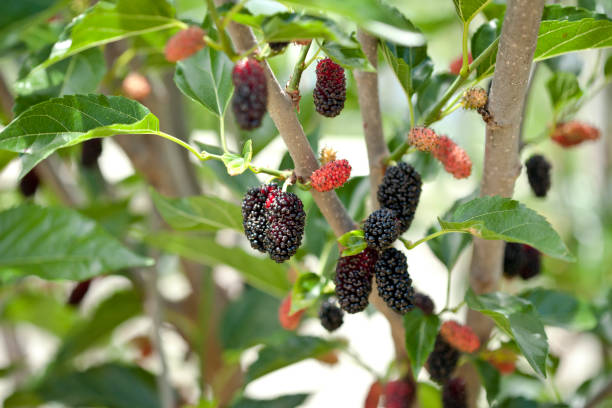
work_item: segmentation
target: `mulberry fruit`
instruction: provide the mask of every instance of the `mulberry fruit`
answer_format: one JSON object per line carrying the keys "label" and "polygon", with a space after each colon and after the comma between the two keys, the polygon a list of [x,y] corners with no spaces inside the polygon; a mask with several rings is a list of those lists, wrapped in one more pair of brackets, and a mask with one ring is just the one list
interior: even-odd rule
{"label": "mulberry fruit", "polygon": [[294,255],[301,244],[305,225],[305,214],[301,200],[294,193],[287,193],[276,190],[270,193],[265,204],[266,210],[266,226],[264,242],[264,247],[270,258],[280,263],[288,259]]}
{"label": "mulberry fruit", "polygon": [[415,148],[420,151],[427,152],[432,152],[437,146],[439,141],[439,137],[432,129],[425,127],[416,127],[411,129],[408,136],[408,143]]}
{"label": "mulberry fruit", "polygon": [[368,305],[368,300],[372,287],[372,276],[373,268],[378,256],[377,251],[368,248],[358,254],[339,258],[337,263],[334,281],[336,288],[336,296],[342,309],[348,313],[356,313],[364,310]]}
{"label": "mulberry fruit", "polygon": [[[459,75],[463,64],[463,55],[460,55],[450,63],[449,68],[450,73],[454,75]],[[468,55],[468,61],[470,64],[473,62],[473,58],[471,52]]]}
{"label": "mulberry fruit", "polygon": [[40,179],[35,169],[31,170],[25,174],[19,182],[19,189],[24,197],[30,197],[34,196],[40,184]]}
{"label": "mulberry fruit", "polygon": [[294,330],[298,327],[305,309],[298,310],[298,311],[290,315],[291,305],[291,293],[289,293],[283,300],[279,308],[278,315],[279,321],[282,327],[287,330]]}
{"label": "mulberry fruit", "polygon": [[551,174],[550,176],[551,165],[543,155],[532,155],[525,163],[529,183],[534,193],[538,197],[545,197],[551,186]]}
{"label": "mulberry fruit", "polygon": [[150,84],[147,78],[143,75],[136,72],[132,72],[126,76],[122,83],[122,90],[125,95],[130,98],[135,100],[142,101],[150,95],[152,89]]}
{"label": "mulberry fruit", "polygon": [[80,162],[83,167],[90,168],[94,167],[102,153],[102,139],[98,138],[93,139],[89,139],[82,143],[81,157]]}
{"label": "mulberry fruit", "polygon": [[73,288],[69,296],[67,303],[72,306],[78,306],[82,301],[88,292],[92,282],[92,279],[88,279],[80,282]]}
{"label": "mulberry fruit", "polygon": [[528,245],[508,242],[505,247],[504,260],[504,274],[508,279],[517,276],[517,275],[526,280],[538,275],[541,270],[541,253],[536,249]]}
{"label": "mulberry fruit", "polygon": [[444,384],[442,394],[442,404],[443,408],[467,408],[467,399],[466,384],[462,379],[457,377],[450,380]]}
{"label": "mulberry fruit", "polygon": [[416,385],[413,380],[405,380],[391,381],[386,384],[384,390],[384,408],[407,408],[411,407],[416,395]]}
{"label": "mulberry fruit", "polygon": [[276,53],[279,53],[285,50],[285,49],[289,43],[290,42],[269,42],[268,44],[271,50]]}
{"label": "mulberry fruit", "polygon": [[168,61],[172,62],[176,62],[187,58],[194,54],[204,47],[206,44],[204,39],[205,33],[200,27],[194,26],[180,31],[170,38],[167,43],[165,49],[165,56]]}
{"label": "mulberry fruit", "polygon": [[336,330],[343,324],[343,320],[344,312],[339,308],[333,304],[327,301],[322,303],[319,312],[319,317],[321,324],[327,331],[332,332]]}
{"label": "mulberry fruit", "polygon": [[336,151],[329,147],[324,147],[321,149],[320,156],[320,161],[322,165],[324,165],[332,161],[336,160]]}
{"label": "mulberry fruit", "polygon": [[480,341],[478,337],[470,327],[462,325],[454,321],[445,321],[440,328],[440,334],[444,339],[447,342],[452,346],[460,351],[468,353],[472,353],[480,347]]}
{"label": "mulberry fruit", "polygon": [[441,136],[436,147],[432,152],[435,158],[439,160],[443,164],[446,171],[458,179],[467,178],[471,173],[472,162],[466,152],[452,141],[452,140],[445,136]]}
{"label": "mulberry fruit", "polygon": [[599,139],[600,135],[600,131],[595,127],[579,121],[571,121],[569,122],[562,122],[557,124],[551,135],[553,141],[565,148],[574,146],[586,141]]}
{"label": "mulberry fruit", "polygon": [[407,231],[410,226],[415,214],[419,201],[422,189],[422,182],[421,177],[417,171],[410,165],[400,161],[397,166],[391,166],[386,169],[383,180],[378,189],[377,194],[378,201],[381,207],[394,211],[396,216],[400,222],[400,233]]}
{"label": "mulberry fruit", "polygon": [[412,286],[412,281],[407,270],[407,261],[405,255],[395,248],[388,248],[380,254],[379,258],[374,267],[379,296],[386,302],[389,307],[399,313],[405,313],[411,310],[414,306],[414,290]]}
{"label": "mulberry fruit", "polygon": [[435,307],[433,300],[428,296],[417,291],[414,295],[414,302],[413,300],[415,306],[422,310],[425,315],[429,315],[433,314]]}
{"label": "mulberry fruit", "polygon": [[346,84],[344,70],[341,66],[335,63],[330,58],[326,58],[318,62],[316,70],[317,79],[315,88],[313,94],[314,104],[317,112],[322,115],[328,117],[334,117],[340,114],[344,106],[346,98]]}
{"label": "mulberry fruit", "polygon": [[264,115],[266,111],[268,96],[265,73],[259,62],[254,59],[244,59],[235,64],[232,74],[232,78],[235,88],[234,94],[232,100],[232,109],[237,122],[240,127],[245,130],[251,130],[260,126]]}
{"label": "mulberry fruit", "polygon": [[516,369],[516,364],[517,356],[516,352],[509,348],[502,347],[496,350],[486,350],[481,353],[481,357],[488,362],[493,366],[502,374],[509,374],[513,373]]}
{"label": "mulberry fruit", "polygon": [[364,233],[364,237],[369,247],[379,250],[382,250],[390,246],[400,235],[400,223],[396,216],[395,212],[386,208],[382,208],[370,214],[366,220],[363,227]]}
{"label": "mulberry fruit", "polygon": [[266,252],[264,244],[265,235],[267,223],[266,206],[266,202],[270,193],[279,191],[277,184],[268,184],[249,189],[243,199],[241,208],[243,220],[243,225],[246,236],[250,243],[251,247],[261,252]]}
{"label": "mulberry fruit", "polygon": [[365,400],[364,404],[364,408],[378,408],[379,404],[378,404],[381,396],[383,392],[383,386],[378,380],[371,385]]}
{"label": "mulberry fruit", "polygon": [[481,88],[469,88],[464,94],[462,100],[463,104],[466,109],[476,110],[477,109],[484,108],[487,104],[488,97],[486,89]]}
{"label": "mulberry fruit", "polygon": [[348,161],[344,159],[338,160],[331,161],[324,165],[320,168],[313,172],[310,178],[312,187],[317,191],[322,192],[326,192],[340,187],[349,179],[351,171],[351,167]]}
{"label": "mulberry fruit", "polygon": [[426,366],[432,380],[442,384],[448,380],[452,374],[456,366],[461,353],[445,341],[441,335],[438,335],[435,342],[434,349],[428,358]]}

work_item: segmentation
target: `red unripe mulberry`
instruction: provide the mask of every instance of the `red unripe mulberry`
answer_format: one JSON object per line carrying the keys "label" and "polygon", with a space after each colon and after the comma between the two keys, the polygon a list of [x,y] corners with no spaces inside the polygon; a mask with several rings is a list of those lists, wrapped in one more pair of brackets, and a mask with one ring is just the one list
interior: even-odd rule
{"label": "red unripe mulberry", "polygon": [[378,404],[381,396],[383,392],[383,387],[381,383],[377,381],[371,385],[365,400],[364,404],[364,408],[378,408]]}
{"label": "red unripe mulberry", "polygon": [[311,174],[311,185],[316,191],[323,192],[329,191],[340,187],[349,179],[351,171],[351,167],[348,161],[344,159],[340,160],[335,160],[327,163]]}
{"label": "red unripe mulberry", "polygon": [[[459,75],[463,64],[463,55],[460,55],[457,57],[450,63],[449,68],[450,73],[454,75]],[[472,63],[473,62],[473,58],[471,53],[472,52],[468,53],[468,63]]]}
{"label": "red unripe mulberry", "polygon": [[385,385],[384,394],[384,404],[385,408],[407,408],[411,407],[416,395],[416,386],[413,380],[399,380],[397,381],[390,381]]}
{"label": "red unripe mulberry", "polygon": [[317,82],[313,94],[314,104],[317,112],[326,117],[335,117],[342,111],[346,98],[346,84],[344,70],[341,66],[335,63],[330,58],[326,58],[319,61],[316,68]]}
{"label": "red unripe mulberry", "polygon": [[446,171],[458,179],[467,178],[471,173],[472,162],[466,152],[453,141],[445,136],[440,136],[437,147],[433,151],[434,157],[440,161],[444,166]]}
{"label": "red unripe mulberry", "polygon": [[180,31],[170,38],[167,43],[165,49],[165,55],[167,60],[171,62],[177,62],[187,58],[203,48],[206,44],[204,39],[205,33],[200,27],[194,26]]}
{"label": "red unripe mulberry", "polygon": [[552,140],[564,147],[571,147],[579,144],[585,141],[592,140],[597,140],[600,136],[600,131],[596,128],[583,122],[575,121],[568,122],[562,122],[557,124],[551,135]]}
{"label": "red unripe mulberry", "polygon": [[248,58],[240,61],[233,67],[232,78],[235,88],[234,94],[232,100],[232,109],[237,122],[240,127],[245,130],[251,130],[260,126],[264,115],[266,111],[268,96],[265,73],[261,65],[257,60]]}
{"label": "red unripe mulberry", "polygon": [[454,321],[445,321],[440,328],[440,335],[453,347],[460,351],[468,353],[472,353],[480,347],[480,341],[478,337],[470,327],[462,325]]}
{"label": "red unripe mulberry", "polygon": [[279,320],[282,327],[287,330],[294,330],[298,327],[305,309],[298,310],[298,311],[290,315],[291,305],[291,293],[284,298],[279,308],[278,315]]}

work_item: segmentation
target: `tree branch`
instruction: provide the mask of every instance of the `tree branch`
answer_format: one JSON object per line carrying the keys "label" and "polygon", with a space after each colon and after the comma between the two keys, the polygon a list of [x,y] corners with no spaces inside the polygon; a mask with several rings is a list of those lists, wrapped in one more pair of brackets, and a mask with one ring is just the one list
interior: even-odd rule
{"label": "tree branch", "polygon": [[[481,196],[496,195],[512,197],[515,181],[520,172],[519,151],[519,136],[522,119],[523,107],[544,4],[545,0],[509,0],[504,20],[497,57],[496,67],[489,99],[489,110],[495,120],[487,125],[483,178],[481,188]],[[475,239],[471,265],[470,283],[476,293],[486,293],[497,289],[501,278],[504,242]],[[492,321],[481,314],[470,310],[468,314],[468,323],[483,340],[488,337],[492,326]],[[467,378],[470,388],[471,407],[473,406],[478,393],[478,379]]]}
{"label": "tree branch", "polygon": [[609,396],[612,395],[612,381],[610,381],[596,394],[588,401],[585,403],[584,408],[595,408]]}
{"label": "tree branch", "polygon": [[[355,70],[354,75],[356,80],[359,100],[368,155],[370,174],[370,185],[371,205],[375,210],[378,206],[377,189],[383,178],[385,170],[384,160],[389,154],[383,131],[379,97],[378,76],[376,72],[368,72]],[[407,361],[407,356],[405,346],[405,336],[402,317],[387,306],[385,302],[378,296],[375,280],[369,300],[389,321],[392,336],[397,358],[402,361]],[[376,68],[378,57],[377,51],[378,39],[359,29],[357,36],[363,50],[372,65]]]}

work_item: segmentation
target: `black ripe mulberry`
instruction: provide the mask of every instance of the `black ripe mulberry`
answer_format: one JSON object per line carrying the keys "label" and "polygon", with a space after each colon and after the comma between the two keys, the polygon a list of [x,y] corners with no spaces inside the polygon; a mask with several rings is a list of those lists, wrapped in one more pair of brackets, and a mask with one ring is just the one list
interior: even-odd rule
{"label": "black ripe mulberry", "polygon": [[427,361],[426,367],[432,380],[442,384],[448,380],[452,374],[456,366],[461,353],[444,340],[439,333],[435,342],[434,348]]}
{"label": "black ripe mulberry", "polygon": [[364,233],[364,237],[369,247],[379,250],[382,250],[390,246],[400,236],[400,223],[396,216],[395,212],[389,209],[383,208],[372,212],[366,220],[363,227]]}
{"label": "black ripe mulberry", "polygon": [[396,215],[401,223],[401,233],[405,232],[409,227],[414,217],[421,193],[422,187],[421,175],[410,165],[400,161],[397,166],[391,166],[387,168],[382,182],[377,191],[377,196],[380,206],[395,211]]}
{"label": "black ripe mulberry", "polygon": [[402,314],[411,310],[414,306],[414,290],[412,286],[412,281],[407,270],[407,261],[405,255],[395,248],[388,248],[380,254],[374,268],[379,295],[386,303],[391,308],[397,312]]}
{"label": "black ripe mulberry", "polygon": [[243,199],[241,208],[242,212],[244,230],[247,238],[253,248],[261,252],[266,252],[264,245],[265,234],[267,225],[266,202],[270,193],[279,191],[277,184],[265,184],[248,190]]}
{"label": "black ripe mulberry", "polygon": [[435,304],[431,298],[425,294],[418,292],[414,293],[414,305],[423,311],[424,315],[429,315],[433,314],[435,308]]}
{"label": "black ripe mulberry", "polygon": [[442,394],[442,404],[443,408],[467,408],[467,397],[466,384],[462,379],[457,377],[450,380],[444,384]]}
{"label": "black ripe mulberry", "polygon": [[301,200],[294,193],[287,193],[276,190],[269,194],[265,204],[266,212],[266,226],[264,242],[264,246],[266,251],[272,259],[279,263],[287,260],[294,255],[301,244],[305,225],[305,214]]}
{"label": "black ripe mulberry", "polygon": [[319,312],[319,317],[321,324],[327,331],[332,332],[336,330],[343,324],[343,319],[344,313],[339,307],[327,301],[322,303]]}
{"label": "black ripe mulberry", "polygon": [[318,62],[316,70],[317,79],[315,88],[313,94],[314,104],[317,112],[322,115],[328,117],[335,117],[342,111],[346,98],[346,84],[344,70],[341,66],[335,63],[329,58],[325,58]]}
{"label": "black ripe mulberry", "polygon": [[290,42],[269,42],[268,44],[271,50],[276,53],[279,53],[285,50],[285,49],[289,43]]}
{"label": "black ripe mulberry", "polygon": [[334,280],[336,293],[340,306],[343,310],[349,313],[356,313],[364,310],[368,305],[368,298],[372,289],[372,278],[373,268],[378,256],[377,251],[367,248],[359,254],[339,258],[337,263],[335,276]]}
{"label": "black ripe mulberry", "polygon": [[232,74],[232,79],[235,89],[232,101],[232,109],[239,127],[245,130],[251,130],[260,126],[264,115],[266,111],[268,96],[265,73],[258,60],[248,58],[240,61],[234,66]]}
{"label": "black ripe mulberry", "polygon": [[102,153],[103,146],[102,145],[102,139],[98,138],[93,139],[89,139],[82,143],[81,157],[80,162],[83,167],[90,168],[94,167]]}
{"label": "black ripe mulberry", "polygon": [[543,155],[532,155],[525,163],[529,183],[534,193],[538,197],[545,197],[551,186],[551,177],[550,173],[551,169],[551,165]]}
{"label": "black ripe mulberry", "polygon": [[40,184],[40,179],[35,169],[32,169],[22,177],[22,178],[19,182],[19,188],[24,197],[32,197],[36,192]]}
{"label": "black ripe mulberry", "polygon": [[541,270],[541,253],[536,249],[526,244],[508,242],[505,247],[504,260],[504,275],[509,278],[519,276],[526,280],[538,275]]}

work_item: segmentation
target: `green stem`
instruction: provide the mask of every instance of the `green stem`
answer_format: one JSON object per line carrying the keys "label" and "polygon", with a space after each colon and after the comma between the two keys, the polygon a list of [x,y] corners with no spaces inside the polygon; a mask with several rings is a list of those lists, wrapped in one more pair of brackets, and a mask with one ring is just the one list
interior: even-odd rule
{"label": "green stem", "polygon": [[294,91],[292,92],[298,91],[301,78],[303,72],[307,66],[304,62],[309,51],[311,44],[309,43],[308,45],[304,45],[301,50],[300,54],[296,63],[289,83],[287,86],[287,91]]}
{"label": "green stem", "polygon": [[219,130],[222,146],[224,153],[229,153],[225,134],[224,117],[222,114],[220,117],[219,115]]}
{"label": "green stem", "polygon": [[237,56],[236,55],[232,47],[223,25],[216,8],[213,0],[207,0],[208,11],[217,28],[219,37],[223,50],[231,60],[235,60]]}
{"label": "green stem", "polygon": [[464,22],[463,27],[462,49],[463,55],[463,63],[460,72],[460,76],[467,77],[469,70],[469,52],[468,47],[469,31],[469,27],[470,21]]}
{"label": "green stem", "polygon": [[454,232],[465,233],[470,233],[470,231],[459,229],[444,229],[439,231],[438,231],[427,236],[413,243],[400,237],[400,239],[404,244],[405,247],[410,250],[421,244],[430,240],[446,234]]}
{"label": "green stem", "polygon": [[187,143],[180,139],[166,133],[159,131],[153,134],[162,137],[175,143],[183,147],[195,155],[201,160],[208,160],[209,156],[212,158],[217,155],[213,155],[206,152],[200,153],[193,147]]}
{"label": "green stem", "polygon": [[410,127],[412,130],[415,126],[415,119],[414,108],[412,100],[412,95],[408,95],[408,104],[410,116]]}
{"label": "green stem", "polygon": [[321,51],[321,48],[319,44],[317,42],[318,47],[316,52],[313,55],[304,65],[304,69],[311,65],[316,59]]}
{"label": "green stem", "polygon": [[448,309],[450,304],[451,286],[451,277],[452,277],[450,269],[449,269],[447,274],[448,276],[447,280],[446,293],[446,299],[444,309]]}
{"label": "green stem", "polygon": [[253,173],[258,174],[268,174],[276,177],[282,180],[288,179],[291,176],[292,172],[291,170],[287,170],[283,171],[265,168],[253,166],[249,166],[249,167]]}
{"label": "green stem", "polygon": [[343,350],[347,355],[351,357],[356,364],[364,369],[369,372],[377,378],[380,378],[380,375],[371,367],[364,362],[363,361],[356,353],[351,350],[347,348]]}
{"label": "green stem", "polygon": [[235,4],[227,13],[222,19],[221,30],[225,30],[230,22],[231,22],[234,16],[235,15],[243,8],[247,0],[241,0],[240,2]]}

